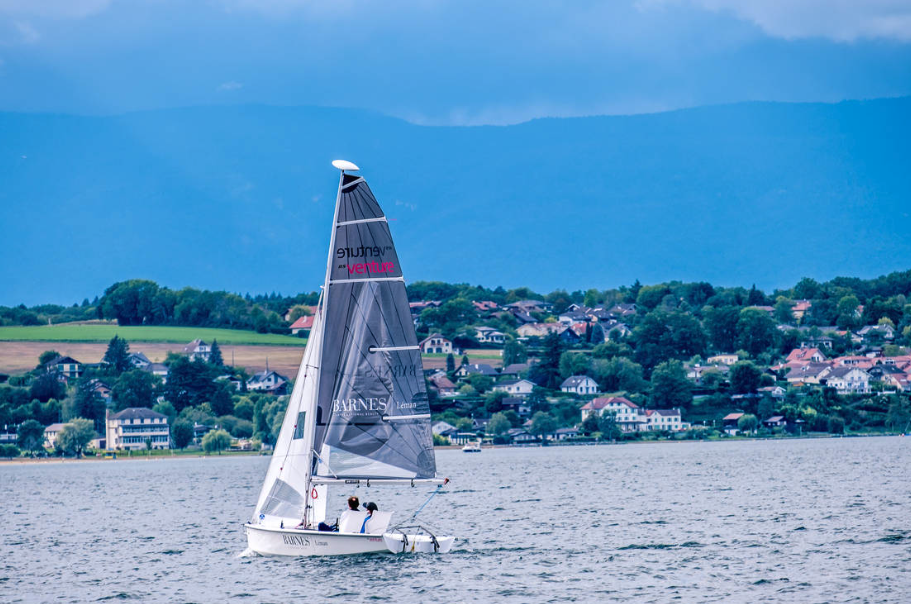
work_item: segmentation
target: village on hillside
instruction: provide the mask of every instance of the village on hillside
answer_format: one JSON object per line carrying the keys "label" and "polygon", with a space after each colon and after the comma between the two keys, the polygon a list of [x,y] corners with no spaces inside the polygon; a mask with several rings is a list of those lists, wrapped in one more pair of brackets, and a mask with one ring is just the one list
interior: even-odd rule
{"label": "village on hillside", "polygon": [[[420,282],[410,287],[409,294],[440,293],[436,299],[413,299],[410,306],[422,354],[436,445],[459,444],[482,440],[504,445],[561,444],[662,439],[695,439],[752,436],[902,432],[911,429],[911,353],[911,308],[903,294],[869,297],[865,305],[848,292],[835,302],[820,295],[794,299],[779,295],[774,302],[757,290],[714,288],[707,284],[667,284],[569,294],[558,292],[539,298],[519,298],[519,291],[484,290],[496,299],[471,299],[455,285]],[[207,450],[268,448],[275,442],[294,377],[267,370],[252,374],[224,362],[218,343],[194,340],[158,363],[115,336],[102,363],[91,364],[48,350],[29,374],[10,377],[0,390],[0,443],[8,453],[139,450],[203,447]],[[316,307],[296,303],[276,312],[286,326],[275,331],[307,338]],[[75,445],[71,432],[78,421],[86,422]],[[809,289],[805,279],[794,291]]]}
{"label": "village on hillside", "polygon": [[[484,436],[503,443],[586,440],[594,437],[635,438],[674,434],[703,439],[713,433],[729,435],[803,434],[810,431],[845,433],[844,417],[836,414],[820,416],[829,406],[805,404],[819,396],[858,399],[876,394],[887,405],[878,414],[896,429],[906,430],[907,402],[901,395],[911,392],[911,353],[894,345],[896,330],[888,321],[852,331],[834,326],[821,328],[780,324],[774,325],[777,338],[793,337],[797,346],[781,358],[754,359],[744,350],[698,356],[664,367],[675,375],[659,376],[670,383],[667,398],[655,390],[655,373],[662,365],[653,368],[651,393],[642,378],[642,369],[629,359],[619,368],[601,360],[636,357],[615,355],[630,339],[639,312],[636,303],[619,303],[608,308],[572,303],[556,313],[553,304],[538,300],[523,300],[501,306],[491,301],[471,302],[480,320],[515,321],[514,334],[481,324],[462,330],[459,338],[449,339],[435,332],[420,342],[423,353],[460,355],[457,340],[500,350],[506,364],[462,363],[454,370],[428,370],[429,386],[437,396],[451,403],[448,420],[460,415],[457,410],[472,409],[470,425],[466,418],[436,422],[433,433],[459,444]],[[559,379],[546,388],[547,372],[541,361],[548,356],[547,347],[559,349],[559,362],[551,369]],[[813,303],[800,299],[791,305],[790,317],[798,325]],[[417,326],[425,309],[442,307],[440,301],[418,301],[411,304]],[[877,413],[872,404],[869,411],[860,410],[851,430],[862,429],[860,417],[869,422]],[[765,316],[770,325],[777,309],[762,305],[747,308]],[[849,344],[852,354],[836,354],[833,349],[836,341]],[[491,419],[499,413],[510,419],[510,427],[495,421],[491,431]],[[562,417],[553,407],[562,404],[571,410]],[[486,394],[483,410],[478,414],[478,394]],[[540,358],[527,358],[528,350],[535,351]],[[856,308],[858,320],[864,310]]]}

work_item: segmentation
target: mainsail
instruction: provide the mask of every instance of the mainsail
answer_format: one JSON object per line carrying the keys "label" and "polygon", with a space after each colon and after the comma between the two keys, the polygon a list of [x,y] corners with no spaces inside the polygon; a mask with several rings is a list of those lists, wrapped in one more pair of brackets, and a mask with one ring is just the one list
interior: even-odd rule
{"label": "mainsail", "polygon": [[433,479],[436,471],[430,423],[430,414],[421,361],[401,269],[385,216],[363,178],[343,173],[340,182],[324,292],[253,518],[278,523],[279,519],[305,518],[311,526],[324,519],[326,498],[324,482],[334,480]]}
{"label": "mainsail", "polygon": [[326,305],[324,337],[319,366],[320,371],[314,448],[319,454],[318,474],[335,478],[434,478],[435,469],[429,407],[420,356],[400,264],[385,216],[363,178],[345,174],[342,178]]}

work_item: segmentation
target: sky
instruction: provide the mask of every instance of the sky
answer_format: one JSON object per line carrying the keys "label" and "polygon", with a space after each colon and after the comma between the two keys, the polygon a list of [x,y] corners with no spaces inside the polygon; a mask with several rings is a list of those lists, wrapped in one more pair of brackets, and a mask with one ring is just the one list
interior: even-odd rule
{"label": "sky", "polygon": [[622,0],[618,1],[382,0],[0,0],[0,110],[105,115],[148,109],[219,104],[307,105],[363,108],[426,125],[513,124],[540,117],[647,113],[686,107],[755,100],[831,102],[911,94],[911,0]]}

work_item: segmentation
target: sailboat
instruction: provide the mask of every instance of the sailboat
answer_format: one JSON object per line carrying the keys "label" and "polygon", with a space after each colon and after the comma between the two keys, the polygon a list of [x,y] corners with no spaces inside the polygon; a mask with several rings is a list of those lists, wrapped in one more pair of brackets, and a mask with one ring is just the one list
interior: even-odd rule
{"label": "sailboat", "polygon": [[449,481],[437,476],[428,402],[420,355],[400,264],[385,216],[363,177],[351,173],[360,169],[350,161],[332,161],[340,173],[325,279],[311,332],[252,519],[244,525],[250,551],[263,555],[319,556],[387,552],[448,552],[455,538],[439,535],[424,525],[414,524],[415,512],[404,525],[391,525],[392,512],[345,511],[335,530],[327,530],[327,496],[331,487],[398,485],[438,485],[431,498]]}

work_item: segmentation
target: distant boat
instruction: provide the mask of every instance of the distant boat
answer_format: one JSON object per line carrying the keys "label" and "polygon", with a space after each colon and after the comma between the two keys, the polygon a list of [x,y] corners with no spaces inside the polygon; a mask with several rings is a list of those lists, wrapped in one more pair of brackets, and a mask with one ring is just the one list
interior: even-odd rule
{"label": "distant boat", "polygon": [[464,445],[461,452],[470,453],[478,453],[482,452],[481,441],[470,441]]}
{"label": "distant boat", "polygon": [[311,333],[252,520],[244,525],[250,550],[263,555],[315,556],[386,552],[448,552],[455,538],[435,535],[425,527],[414,523],[415,511],[406,525],[390,526],[392,512],[347,511],[340,516],[336,531],[327,530],[327,496],[329,487],[437,484],[436,494],[448,480],[437,478],[429,409],[421,358],[399,261],[385,216],[363,178],[349,173],[360,169],[352,163],[338,160],[332,164],[341,171],[325,280]]}

